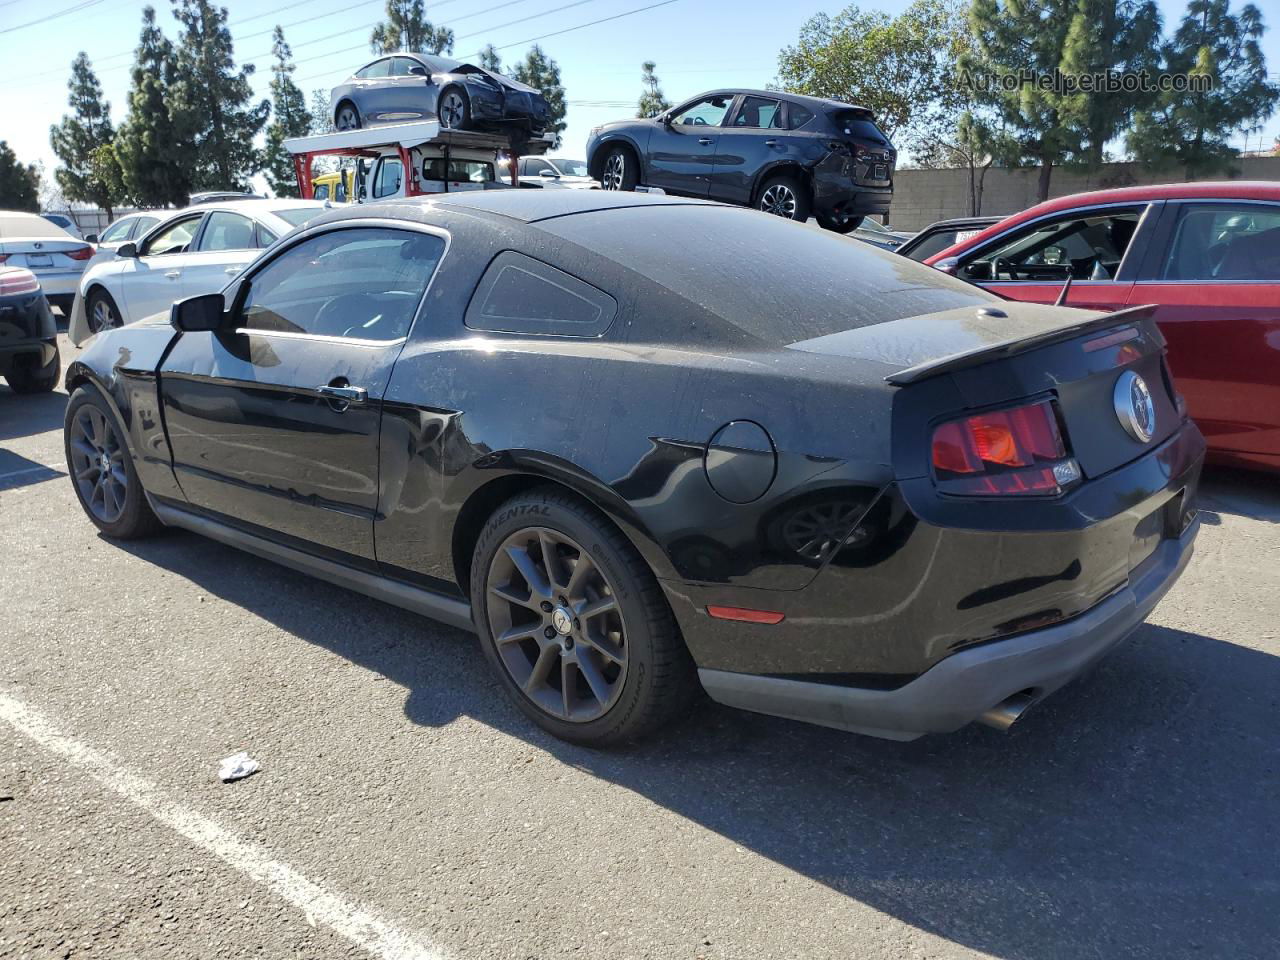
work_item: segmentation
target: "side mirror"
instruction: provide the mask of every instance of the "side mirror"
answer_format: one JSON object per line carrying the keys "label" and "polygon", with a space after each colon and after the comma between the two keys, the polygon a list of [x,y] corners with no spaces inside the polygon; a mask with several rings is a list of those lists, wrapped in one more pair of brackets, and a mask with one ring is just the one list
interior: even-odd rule
{"label": "side mirror", "polygon": [[171,306],[170,323],[175,329],[182,332],[209,332],[216,331],[222,327],[225,321],[225,307],[224,298],[221,293],[192,296],[176,302]]}
{"label": "side mirror", "polygon": [[99,235],[96,233],[90,233],[84,238],[87,243],[97,244],[99,241]]}
{"label": "side mirror", "polygon": [[139,255],[136,244],[132,242],[126,242],[116,249],[116,257],[133,258],[137,258]]}
{"label": "side mirror", "polygon": [[553,171],[548,170],[544,170],[539,173],[539,177],[550,179],[559,179],[559,175]]}
{"label": "side mirror", "polygon": [[659,119],[662,124],[666,127],[671,127],[673,123],[673,118],[671,114],[663,114]]}
{"label": "side mirror", "polygon": [[409,68],[409,74],[415,76],[420,76],[424,77],[428,76],[428,72],[423,66],[416,65]]}

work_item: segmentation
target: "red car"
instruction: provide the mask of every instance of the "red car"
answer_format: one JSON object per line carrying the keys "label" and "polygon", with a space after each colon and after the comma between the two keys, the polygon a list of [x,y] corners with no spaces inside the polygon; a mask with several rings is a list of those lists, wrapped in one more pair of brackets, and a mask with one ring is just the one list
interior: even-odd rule
{"label": "red car", "polygon": [[1054,199],[1007,218],[924,261],[1012,300],[1055,303],[1068,277],[1073,278],[1066,302],[1071,306],[1110,310],[1145,304],[1157,305],[1156,319],[1167,340],[1169,364],[1190,412],[1208,441],[1210,461],[1280,471],[1280,183],[1236,181],[1133,187],[1080,194]]}

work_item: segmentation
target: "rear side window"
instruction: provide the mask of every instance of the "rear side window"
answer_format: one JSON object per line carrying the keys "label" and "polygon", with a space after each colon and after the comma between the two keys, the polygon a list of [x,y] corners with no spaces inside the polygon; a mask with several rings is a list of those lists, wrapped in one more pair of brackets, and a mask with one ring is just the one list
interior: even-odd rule
{"label": "rear side window", "polygon": [[358,72],[355,76],[360,79],[384,78],[390,75],[391,60],[389,58],[377,61],[367,66]]}
{"label": "rear side window", "polygon": [[746,96],[738,113],[733,122],[733,126],[738,127],[761,128],[777,128],[781,127],[780,106],[779,101],[753,96]]}
{"label": "rear side window", "polygon": [[254,222],[242,215],[221,211],[211,213],[199,240],[198,250],[203,252],[252,249],[256,247],[254,236]]}
{"label": "rear side window", "polygon": [[813,117],[814,113],[807,108],[798,104],[792,103],[788,105],[788,125],[789,129],[796,129],[801,127],[808,123]]}
{"label": "rear side window", "polygon": [[1180,209],[1171,247],[1160,278],[1167,280],[1230,281],[1274,281],[1280,261],[1280,205],[1252,203],[1223,203],[1185,204]]}
{"label": "rear side window", "polygon": [[557,336],[598,337],[607,330],[617,313],[617,303],[610,295],[556,268],[513,251],[505,251],[494,258],[479,284],[465,315],[465,324],[475,330]]}

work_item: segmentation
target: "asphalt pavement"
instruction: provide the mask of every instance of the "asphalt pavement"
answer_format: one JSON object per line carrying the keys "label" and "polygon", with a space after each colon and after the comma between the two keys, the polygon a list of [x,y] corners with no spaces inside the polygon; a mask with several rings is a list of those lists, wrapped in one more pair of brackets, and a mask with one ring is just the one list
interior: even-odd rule
{"label": "asphalt pavement", "polygon": [[[707,705],[657,739],[629,750],[594,753],[542,735],[505,700],[470,636],[183,532],[125,545],[105,540],[81,514],[62,460],[63,394],[21,398],[0,386],[0,957],[263,958],[879,958],[1275,957],[1280,946],[1280,483],[1244,474],[1211,474],[1204,484],[1202,534],[1189,570],[1140,631],[1088,676],[1057,693],[1006,735],[980,726],[907,744],[883,742]],[[254,777],[225,785],[216,778],[218,761],[243,749],[263,765]]]}

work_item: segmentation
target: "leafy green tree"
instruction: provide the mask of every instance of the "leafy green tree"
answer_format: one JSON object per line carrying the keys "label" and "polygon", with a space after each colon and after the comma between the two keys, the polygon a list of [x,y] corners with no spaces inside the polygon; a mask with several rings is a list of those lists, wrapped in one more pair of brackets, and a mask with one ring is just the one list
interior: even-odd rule
{"label": "leafy green tree", "polygon": [[1268,82],[1265,58],[1258,43],[1265,29],[1261,12],[1252,4],[1246,4],[1236,16],[1229,11],[1229,0],[1190,0],[1187,12],[1171,40],[1163,48],[1166,71],[1172,75],[1185,74],[1211,84],[1209,91],[1163,92],[1153,107],[1138,114],[1126,144],[1137,160],[1160,169],[1180,168],[1187,179],[1232,169],[1237,153],[1228,141],[1233,135],[1257,133],[1273,112],[1280,97],[1280,88]]}
{"label": "leafy green tree", "polygon": [[193,134],[189,142],[195,146],[192,182],[195,189],[244,189],[250,176],[259,168],[259,155],[253,140],[265,124],[270,111],[269,100],[252,104],[253,91],[249,79],[255,70],[252,64],[235,67],[232,38],[226,25],[227,9],[215,7],[207,0],[174,0],[174,15],[183,28],[177,55],[177,82],[170,88],[169,113]]}
{"label": "leafy green tree", "polygon": [[377,24],[373,29],[370,40],[371,49],[375,53],[388,53],[397,51],[440,54],[453,52],[454,34],[450,28],[435,26],[427,20],[424,0],[386,0],[386,20]]}
{"label": "leafy green tree", "polygon": [[177,62],[173,46],[156,24],[155,8],[148,6],[143,10],[143,24],[132,70],[132,84],[128,99],[128,114],[116,137],[114,150],[119,166],[125,194],[134,202],[147,207],[184,206],[192,189],[192,170],[194,162],[194,146],[191,140],[192,132],[181,117],[175,119],[170,112],[170,93],[177,81]]}
{"label": "leafy green tree", "polygon": [[778,84],[785,91],[838,100],[870,108],[882,130],[901,147],[922,140],[940,121],[938,107],[951,49],[950,29],[956,18],[944,0],[916,0],[896,19],[880,11],[865,12],[853,4],[833,17],[823,13],[810,18],[802,27],[797,44],[784,48],[779,55]]}
{"label": "leafy green tree", "polygon": [[[1154,0],[1079,0],[1065,37],[1061,67],[1064,73],[1078,76],[1099,74],[1110,71],[1157,74],[1160,68],[1160,40],[1162,25],[1159,9]],[[1106,160],[1105,146],[1130,127],[1135,112],[1154,103],[1154,95],[1143,90],[1121,91],[1067,93],[1061,96],[1059,106],[1063,122],[1078,131],[1079,147],[1076,163],[1094,170]]]}
{"label": "leafy green tree", "polygon": [[284,147],[282,141],[307,135],[314,121],[306,106],[305,96],[292,77],[295,67],[292,61],[291,50],[284,37],[282,28],[277,24],[273,37],[273,75],[270,85],[273,120],[267,128],[263,162],[268,183],[275,194],[282,197],[295,197],[299,196],[292,156]]}
{"label": "leafy green tree", "polygon": [[502,66],[500,54],[493,44],[488,44],[480,51],[479,58],[479,65],[490,71],[497,73],[502,73]]}
{"label": "leafy green tree", "polygon": [[[52,149],[63,165],[54,172],[57,181],[67,200],[92,203],[102,208],[110,220],[120,199],[119,178],[111,176],[109,170],[103,171],[97,161],[99,147],[109,147],[115,137],[110,115],[110,104],[103,100],[101,86],[85,53],[81,51],[74,60],[69,84],[69,104],[73,113],[64,116],[59,124],[51,127],[50,137]],[[100,176],[104,171],[108,174],[108,180]]]}
{"label": "leafy green tree", "polygon": [[564,119],[567,112],[565,90],[561,82],[560,70],[555,60],[547,56],[539,45],[535,44],[528,52],[524,60],[515,67],[512,76],[518,81],[540,91],[549,104],[551,121],[547,129],[557,135],[556,146],[559,147],[559,136],[567,126]]}
{"label": "leafy green tree", "polygon": [[652,61],[645,61],[642,65],[642,83],[644,88],[638,102],[638,111],[637,116],[641,118],[652,118],[668,110],[671,106],[670,102],[666,99],[659,84],[659,78],[655,75],[656,63]]}
{"label": "leafy green tree", "polygon": [[0,209],[33,212],[39,212],[40,172],[35,164],[22,164],[6,141],[0,140]]}
{"label": "leafy green tree", "polygon": [[[1075,0],[974,0],[970,13],[970,21],[982,64],[991,77],[1017,76],[1023,71],[1045,77],[1062,68],[1067,38],[1074,19]],[[1019,84],[1011,88],[997,87],[994,98],[996,112],[1005,129],[1001,162],[1011,165],[1028,162],[1039,163],[1038,198],[1043,202],[1048,196],[1054,166],[1080,157],[1082,145],[1079,130],[1068,123],[1061,97],[1034,84]]]}

